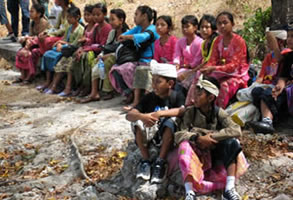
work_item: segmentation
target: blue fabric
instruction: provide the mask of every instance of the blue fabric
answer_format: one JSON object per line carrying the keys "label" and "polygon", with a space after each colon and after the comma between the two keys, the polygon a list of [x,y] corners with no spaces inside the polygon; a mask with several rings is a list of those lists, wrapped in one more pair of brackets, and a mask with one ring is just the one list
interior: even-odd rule
{"label": "blue fabric", "polygon": [[4,24],[8,24],[8,21],[6,13],[5,5],[4,0],[0,0],[0,20],[2,25]]}
{"label": "blue fabric", "polygon": [[29,23],[30,19],[29,14],[29,0],[8,0],[7,3],[7,8],[11,15],[11,22],[13,31],[16,36],[18,36],[18,32],[19,14],[19,7],[21,7],[22,15],[22,35],[28,35],[29,33]]}
{"label": "blue fabric", "polygon": [[46,51],[44,55],[43,56],[41,64],[41,70],[44,71],[48,71],[46,70],[53,72],[54,70],[55,65],[56,65],[61,58],[62,57],[62,53],[57,51],[55,46],[52,50]]}
{"label": "blue fabric", "polygon": [[[149,39],[150,38],[150,34],[146,32],[142,32],[142,28],[141,26],[137,26],[124,33],[122,34],[125,35],[133,35],[133,40],[135,45],[139,47],[140,46],[139,44]],[[154,41],[151,46],[146,49],[141,55],[139,62],[143,62],[148,63],[151,61],[151,57],[155,56],[154,55]],[[155,40],[159,39],[159,36],[157,32],[156,33],[156,29],[155,25],[151,24],[145,29],[152,31],[154,34]]]}

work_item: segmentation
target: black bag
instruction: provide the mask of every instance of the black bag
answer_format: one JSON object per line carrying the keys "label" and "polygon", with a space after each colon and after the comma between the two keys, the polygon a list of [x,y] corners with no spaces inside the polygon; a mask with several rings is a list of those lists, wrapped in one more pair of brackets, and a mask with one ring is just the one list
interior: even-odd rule
{"label": "black bag", "polygon": [[114,44],[107,44],[102,47],[104,55],[105,54],[114,53],[120,44],[118,43]]}
{"label": "black bag", "polygon": [[116,53],[116,64],[120,65],[125,63],[128,62],[135,62],[139,60],[140,58],[141,53],[147,49],[153,43],[155,39],[153,32],[149,30],[144,31],[150,33],[150,37],[147,41],[140,43],[140,48],[136,47],[133,41],[134,40],[128,40],[121,42],[117,49],[116,50],[115,55]]}
{"label": "black bag", "polygon": [[74,52],[78,49],[78,47],[73,45],[67,45],[69,46],[62,47],[61,52],[63,56],[68,58],[68,57],[72,56]]}

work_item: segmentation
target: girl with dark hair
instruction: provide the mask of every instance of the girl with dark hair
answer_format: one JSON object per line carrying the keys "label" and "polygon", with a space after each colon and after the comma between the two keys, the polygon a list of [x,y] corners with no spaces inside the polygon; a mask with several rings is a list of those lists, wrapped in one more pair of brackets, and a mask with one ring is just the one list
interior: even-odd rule
{"label": "girl with dark hair", "polygon": [[[139,6],[136,10],[134,20],[137,26],[119,36],[118,40],[122,42],[126,40],[133,40],[135,46],[140,47],[141,43],[152,40],[151,45],[147,46],[143,52],[141,52],[138,62],[127,62],[121,65],[117,65],[113,66],[109,74],[111,83],[115,90],[122,94],[126,96],[124,103],[127,104],[131,103],[133,101],[131,107],[136,105],[139,102],[141,89],[146,89],[144,90],[150,91],[151,87],[151,82],[149,82],[150,78],[148,77],[139,77],[137,70],[142,70],[142,74],[149,76],[150,74],[150,69],[149,64],[151,60],[154,56],[154,41],[159,38],[159,36],[156,31],[155,25],[156,19],[156,11],[147,6]],[[132,88],[135,88],[135,92],[134,101],[133,100],[133,95]],[[150,23],[153,21],[153,24]],[[147,73],[144,72],[147,71]]]}
{"label": "girl with dark hair", "polygon": [[[128,26],[125,21],[126,20],[126,16],[125,12],[121,9],[112,9],[110,12],[110,16],[109,20],[112,27],[112,29],[110,32],[105,46],[110,45],[118,46],[116,45],[120,42],[118,42],[118,39],[121,34],[128,30]],[[116,61],[115,52],[107,53],[103,52],[99,55],[97,60],[102,59],[104,63],[105,73],[105,77],[103,81],[103,86],[102,91],[106,93],[106,94],[103,98],[103,100],[108,100],[113,98],[113,88],[110,82],[108,74],[115,62]],[[100,100],[99,87],[99,82],[100,76],[99,71],[97,67],[93,67],[92,69],[91,80],[92,81],[91,88],[91,93],[88,97],[81,101],[81,103],[86,103],[92,101],[96,101]]]}
{"label": "girl with dark hair", "polygon": [[[74,72],[74,76],[76,83],[79,88],[75,95],[79,94],[79,97],[83,97],[89,94],[89,93],[91,89],[91,72],[95,62],[94,63],[94,59],[102,50],[102,46],[105,45],[110,31],[111,31],[111,25],[107,23],[106,19],[107,13],[107,8],[105,4],[101,3],[98,3],[94,5],[92,12],[94,21],[97,25],[95,29],[93,43],[87,47],[86,48],[88,58],[89,62],[86,64],[84,64],[78,77],[78,73]],[[77,71],[78,66],[74,67]]]}
{"label": "girl with dark hair", "polygon": [[175,133],[175,142],[178,146],[177,156],[170,156],[171,159],[175,159],[179,164],[180,169],[184,183],[186,194],[185,200],[195,200],[197,194],[202,194],[211,192],[215,190],[225,189],[221,199],[228,200],[238,200],[242,199],[235,189],[235,179],[242,175],[246,172],[248,165],[239,142],[236,138],[241,136],[241,129],[222,108],[217,107],[214,102],[219,94],[220,90],[218,81],[211,77],[204,77],[201,75],[194,90],[195,96],[194,104],[182,110],[176,120],[178,126],[177,127],[179,131]]}
{"label": "girl with dark hair", "polygon": [[160,36],[160,38],[159,39],[155,41],[155,48],[154,59],[156,60],[160,63],[173,63],[173,59],[175,50],[175,46],[177,41],[177,38],[169,33],[173,30],[173,25],[171,17],[163,15],[163,16],[158,17],[156,24],[156,28],[157,32]]}
{"label": "girl with dark hair", "polygon": [[[78,44],[78,40],[82,37],[84,31],[84,27],[79,23],[81,15],[80,9],[72,5],[67,11],[67,19],[70,26],[66,30],[63,39],[56,42],[53,49],[46,52],[43,56],[41,69],[46,72],[47,76],[45,77],[47,78],[46,83],[48,88],[44,92],[47,94],[53,94],[57,92],[57,86],[62,77],[63,73],[67,70],[68,66],[62,64],[56,65],[59,61],[59,59],[61,63],[66,63],[68,58],[65,57],[61,58],[62,56],[61,50],[69,45],[75,46]],[[55,72],[54,77],[51,84],[51,72]]]}
{"label": "girl with dark hair", "polygon": [[[198,36],[196,34],[198,27],[198,21],[196,17],[192,15],[188,15],[183,17],[181,21],[182,27],[182,32],[184,37],[178,40],[175,49],[175,53],[173,62],[176,66],[178,71],[178,78],[180,87],[186,92],[189,88],[193,80],[196,73],[194,71],[195,68],[202,63],[201,47],[203,40]],[[185,76],[186,73],[191,73],[191,75]]]}
{"label": "girl with dark hair", "polygon": [[[210,15],[204,15],[201,19],[199,23],[200,34],[201,36],[204,40],[201,46],[201,52],[203,59],[203,66],[210,58],[212,50],[215,40],[218,35],[216,31],[217,30],[216,25],[216,20],[214,16]],[[199,77],[200,73],[199,70],[194,78],[192,83],[188,91],[185,104],[187,106],[192,105],[194,100],[194,92],[193,92]]]}
{"label": "girl with dark hair", "polygon": [[[75,5],[70,1],[72,0],[55,0],[56,5],[61,7],[62,11],[58,16],[56,25],[52,28],[46,30],[39,34],[38,37],[37,44],[39,45],[40,49],[40,53],[39,57],[41,57],[46,51],[51,50],[54,45],[57,41],[61,40],[69,26],[70,26],[67,20],[67,15],[68,15],[67,11],[70,7]],[[48,88],[50,83],[51,77],[51,73],[47,72],[46,75],[46,79],[47,81],[42,85],[37,86],[36,89],[42,91]]]}
{"label": "girl with dark hair", "polygon": [[204,67],[200,69],[201,73],[214,77],[220,82],[221,86],[220,93],[216,101],[216,103],[219,107],[226,108],[228,104],[230,99],[235,95],[238,89],[247,87],[247,82],[249,78],[248,72],[249,66],[247,59],[247,49],[245,41],[241,36],[233,32],[234,21],[232,13],[227,12],[222,12],[216,17],[217,28],[220,34],[215,41],[212,49],[212,53],[210,58],[208,62]]}
{"label": "girl with dark hair", "polygon": [[20,69],[21,74],[20,78],[19,78],[12,83],[17,83],[22,82],[23,86],[25,84],[29,84],[32,80],[32,79],[35,74],[36,70],[36,66],[38,62],[40,51],[37,44],[37,38],[38,34],[39,34],[51,26],[49,25],[48,21],[44,18],[44,7],[39,4],[35,4],[31,7],[30,12],[30,17],[32,21],[30,25],[29,34],[29,36],[26,36],[22,38],[18,41],[22,44],[24,48],[23,48],[17,52],[16,59],[16,68]]}
{"label": "girl with dark hair", "polygon": [[89,51],[89,50],[94,42],[94,39],[96,31],[97,25],[94,20],[92,12],[94,7],[93,5],[86,5],[84,9],[84,19],[87,24],[85,27],[84,31],[83,36],[82,38],[78,40],[78,44],[81,45],[73,55],[66,59],[62,58],[58,64],[56,65],[55,70],[59,68],[64,70],[61,71],[68,73],[67,74],[67,82],[64,91],[63,91],[57,95],[62,96],[64,96],[63,97],[71,95],[72,84],[73,78],[74,76],[74,80],[79,83],[81,81],[82,77],[82,71],[85,67],[86,66],[91,64],[95,58],[95,55],[93,51]]}

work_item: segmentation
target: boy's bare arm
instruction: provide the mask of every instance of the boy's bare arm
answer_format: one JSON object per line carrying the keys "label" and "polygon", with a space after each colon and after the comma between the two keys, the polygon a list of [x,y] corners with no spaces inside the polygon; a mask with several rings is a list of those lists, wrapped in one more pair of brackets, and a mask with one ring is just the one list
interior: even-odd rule
{"label": "boy's bare arm", "polygon": [[155,125],[155,123],[160,119],[154,116],[152,116],[152,113],[142,113],[137,110],[138,109],[133,109],[126,115],[126,119],[132,122],[134,122],[138,120],[141,120],[144,124],[146,127],[150,127],[154,125]]}
{"label": "boy's bare arm", "polygon": [[269,31],[267,32],[266,33],[266,37],[267,41],[270,45],[274,53],[275,57],[279,63],[280,60],[281,62],[282,56],[281,51],[278,44],[276,37]]}
{"label": "boy's bare arm", "polygon": [[155,112],[152,113],[152,117],[153,116],[157,118],[164,117],[178,117],[182,116],[183,112],[184,114],[185,108],[183,106],[182,107],[169,109],[167,110],[162,110]]}

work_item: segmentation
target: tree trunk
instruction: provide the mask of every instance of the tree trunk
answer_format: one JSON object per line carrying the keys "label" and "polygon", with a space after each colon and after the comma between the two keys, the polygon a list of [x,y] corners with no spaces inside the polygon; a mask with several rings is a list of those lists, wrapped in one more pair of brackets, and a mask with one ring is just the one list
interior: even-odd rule
{"label": "tree trunk", "polygon": [[274,29],[278,29],[290,27],[293,28],[293,0],[271,0],[272,2],[272,23],[271,28]]}

